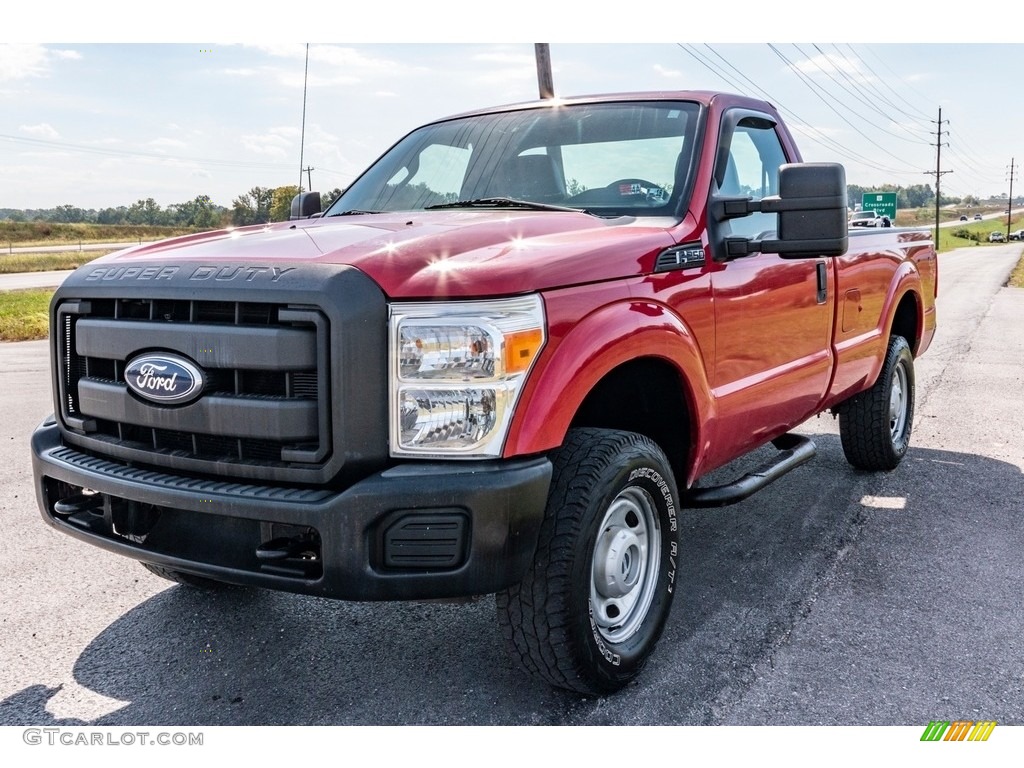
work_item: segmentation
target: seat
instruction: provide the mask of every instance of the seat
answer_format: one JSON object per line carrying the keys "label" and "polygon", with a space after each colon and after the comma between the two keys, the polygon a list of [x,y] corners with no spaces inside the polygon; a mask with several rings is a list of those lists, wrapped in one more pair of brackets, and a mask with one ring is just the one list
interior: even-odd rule
{"label": "seat", "polygon": [[536,202],[553,203],[564,201],[564,194],[557,182],[550,158],[546,155],[533,154],[517,156],[503,166],[505,171],[501,178],[495,180],[494,188],[497,195]]}

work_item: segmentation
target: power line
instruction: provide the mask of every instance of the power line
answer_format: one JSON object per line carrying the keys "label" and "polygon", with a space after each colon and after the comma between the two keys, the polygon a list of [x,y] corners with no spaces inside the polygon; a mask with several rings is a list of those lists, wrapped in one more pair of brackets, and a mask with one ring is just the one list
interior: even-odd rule
{"label": "power line", "polygon": [[[766,100],[776,106],[780,111],[795,119],[787,121],[790,129],[820,143],[845,158],[859,162],[874,169],[887,173],[902,174],[906,172],[882,166],[873,159],[858,153],[813,127],[812,122],[806,120],[784,104],[742,72],[717,51],[705,44],[706,48],[747,83]],[[746,87],[737,83],[690,46],[678,45],[694,59],[727,82],[739,92],[747,91]]]}
{"label": "power line", "polygon": [[[908,88],[924,98],[931,100],[933,99],[912,86],[894,72],[878,54],[867,47],[867,51],[875,58],[898,80]],[[864,59],[865,58],[854,53],[872,75],[876,78],[877,82],[882,83],[898,97],[899,95],[889,83],[888,79],[879,76]],[[925,120],[931,120],[928,114],[920,110],[908,102],[906,102],[909,108],[918,112],[918,117],[923,118]],[[846,47],[853,53],[853,49],[848,42]]]}
{"label": "power line", "polygon": [[877,100],[871,98],[862,92],[861,87],[842,67],[836,65],[828,54],[823,51],[817,44],[812,44],[815,49],[835,70],[844,79],[849,83],[850,87],[845,86],[824,68],[817,64],[811,56],[807,60],[813,64],[846,93],[897,127],[911,134],[914,138],[909,138],[887,131],[886,132],[902,140],[921,144],[925,139],[919,135],[915,135],[913,131],[902,123],[894,118],[878,106]]}
{"label": "power line", "polygon": [[896,155],[888,150],[866,134],[851,122],[822,95],[819,88],[807,77],[800,71],[798,67],[773,45],[769,43],[769,47],[801,80],[819,99],[845,123],[859,135],[872,145],[891,157],[902,163],[904,159]]}

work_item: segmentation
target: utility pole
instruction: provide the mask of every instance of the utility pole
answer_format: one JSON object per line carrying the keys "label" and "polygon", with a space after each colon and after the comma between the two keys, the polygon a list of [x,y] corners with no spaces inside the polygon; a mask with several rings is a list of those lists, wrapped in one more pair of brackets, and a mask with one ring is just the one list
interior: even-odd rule
{"label": "utility pole", "polygon": [[304,139],[306,112],[308,77],[309,43],[306,44],[305,61],[304,88],[303,95],[301,131],[300,146],[300,165],[298,184],[298,192],[302,194],[302,179],[304,156]]}
{"label": "utility pole", "polygon": [[[952,171],[941,171],[941,148],[943,143],[941,138],[944,132],[947,136],[949,131],[942,131],[943,122],[950,122],[942,120],[942,111],[940,106],[938,112],[938,118],[936,132],[936,147],[937,151],[936,168],[934,172],[936,184],[935,223],[935,249],[938,250],[940,232],[939,228],[940,220],[940,182],[941,176]],[[924,172],[929,174],[932,172]]]}
{"label": "utility pole", "polygon": [[311,171],[316,169],[312,167],[307,167],[303,170],[307,173],[308,186],[307,190],[312,192]]}
{"label": "utility pole", "polygon": [[535,46],[535,53],[540,99],[550,99],[554,98],[554,91],[549,48],[549,44],[541,44],[537,43]]}
{"label": "utility pole", "polygon": [[1013,202],[1013,186],[1015,171],[1014,162],[1015,158],[1011,158],[1011,162],[1009,170],[1009,196],[1007,212],[1007,221],[1006,238],[1009,242]]}

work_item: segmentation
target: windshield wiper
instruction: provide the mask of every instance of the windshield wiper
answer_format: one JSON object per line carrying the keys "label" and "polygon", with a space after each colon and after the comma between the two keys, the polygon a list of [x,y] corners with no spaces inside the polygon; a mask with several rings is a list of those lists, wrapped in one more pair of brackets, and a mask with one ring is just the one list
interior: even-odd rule
{"label": "windshield wiper", "polygon": [[365,210],[357,209],[353,209],[331,214],[328,216],[337,216],[360,215],[366,215],[383,213],[381,211]]}
{"label": "windshield wiper", "polygon": [[569,212],[590,214],[586,209],[542,203],[505,197],[487,197],[461,201],[430,205],[424,208],[428,210],[463,208],[521,208],[531,210]]}

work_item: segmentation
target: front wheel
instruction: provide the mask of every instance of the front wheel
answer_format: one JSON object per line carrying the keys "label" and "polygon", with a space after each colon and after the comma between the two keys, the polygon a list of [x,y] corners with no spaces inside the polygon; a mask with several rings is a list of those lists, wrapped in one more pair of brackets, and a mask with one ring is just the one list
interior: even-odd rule
{"label": "front wheel", "polygon": [[670,467],[661,449],[648,438],[634,433],[580,428],[570,432],[565,443],[553,456],[554,473],[534,562],[522,582],[497,596],[499,618],[508,646],[527,671],[558,687],[593,695],[616,691],[638,675],[661,634],[672,602],[678,553],[677,492]]}
{"label": "front wheel", "polygon": [[142,566],[153,574],[170,581],[200,590],[209,591],[218,591],[235,589],[234,585],[168,568],[150,563],[140,562]]}
{"label": "front wheel", "polygon": [[868,470],[892,470],[899,464],[908,449],[913,423],[915,392],[915,379],[912,353],[906,339],[894,335],[890,340],[884,362],[876,383],[868,390],[856,396],[843,405],[839,413],[840,436],[844,453],[849,463],[856,468]]}

